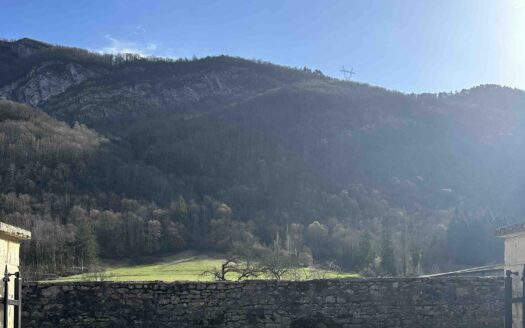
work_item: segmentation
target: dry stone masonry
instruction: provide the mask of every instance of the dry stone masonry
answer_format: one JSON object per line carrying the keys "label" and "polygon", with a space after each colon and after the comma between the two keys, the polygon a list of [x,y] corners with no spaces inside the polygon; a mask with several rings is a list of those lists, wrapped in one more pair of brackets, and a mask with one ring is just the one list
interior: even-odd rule
{"label": "dry stone masonry", "polygon": [[28,328],[67,327],[278,327],[306,328],[321,327],[331,328],[389,327],[444,327],[495,328],[503,325],[503,278],[393,278],[389,279],[356,279],[322,280],[299,282],[253,281],[240,282],[170,283],[153,282],[149,283],[86,282],[82,283],[27,283],[24,290],[24,326]]}

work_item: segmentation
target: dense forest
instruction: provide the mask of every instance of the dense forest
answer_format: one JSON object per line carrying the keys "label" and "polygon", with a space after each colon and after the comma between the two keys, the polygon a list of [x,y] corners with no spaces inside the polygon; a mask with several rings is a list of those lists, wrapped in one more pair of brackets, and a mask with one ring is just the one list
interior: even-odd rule
{"label": "dense forest", "polygon": [[292,257],[297,265],[336,265],[344,270],[387,275],[408,275],[497,262],[502,258],[502,243],[492,235],[495,228],[521,219],[525,211],[521,197],[524,191],[525,92],[489,84],[453,93],[427,94],[405,94],[363,84],[329,78],[316,70],[291,68],[226,56],[174,60],[141,57],[133,54],[105,55],[24,39],[0,42],[0,220],[32,230],[33,239],[22,246],[23,261],[30,272],[58,273],[87,268],[101,259],[130,258],[159,255],[189,249],[228,252],[275,249]]}

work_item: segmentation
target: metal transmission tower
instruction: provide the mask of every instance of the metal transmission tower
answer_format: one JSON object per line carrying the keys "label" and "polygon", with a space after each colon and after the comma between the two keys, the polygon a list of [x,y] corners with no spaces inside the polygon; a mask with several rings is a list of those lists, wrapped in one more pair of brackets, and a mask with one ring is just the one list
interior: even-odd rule
{"label": "metal transmission tower", "polygon": [[352,76],[356,74],[353,68],[349,70],[348,70],[343,66],[340,72],[342,72],[343,76],[346,81],[348,81],[352,79]]}

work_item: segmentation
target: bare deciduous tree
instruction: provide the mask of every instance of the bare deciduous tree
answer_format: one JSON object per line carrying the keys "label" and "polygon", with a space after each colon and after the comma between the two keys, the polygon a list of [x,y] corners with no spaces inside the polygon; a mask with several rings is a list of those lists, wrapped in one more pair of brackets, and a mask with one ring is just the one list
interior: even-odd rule
{"label": "bare deciduous tree", "polygon": [[237,272],[239,262],[240,258],[236,256],[231,256],[222,263],[220,267],[215,267],[209,270],[204,271],[201,275],[205,276],[209,275],[213,276],[214,280],[219,281],[227,281],[227,274],[230,273]]}

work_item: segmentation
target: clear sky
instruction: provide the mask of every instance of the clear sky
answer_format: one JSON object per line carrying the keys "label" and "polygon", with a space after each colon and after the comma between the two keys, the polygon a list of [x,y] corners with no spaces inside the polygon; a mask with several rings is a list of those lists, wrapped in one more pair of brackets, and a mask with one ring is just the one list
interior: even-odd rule
{"label": "clear sky", "polygon": [[332,76],[341,77],[340,69],[343,65],[356,71],[355,80],[407,92],[425,92],[452,91],[486,83],[494,83],[525,89],[525,0],[274,0],[149,0],[145,1],[103,0],[0,0],[0,37],[10,39],[29,37],[48,42],[108,52],[132,51],[147,55],[186,57],[225,54],[265,60],[289,66],[317,68]]}

